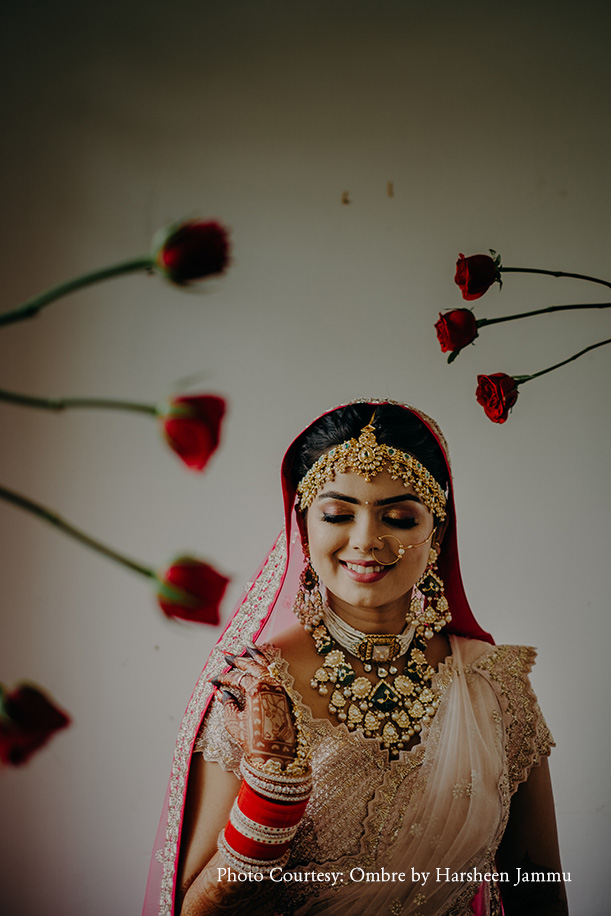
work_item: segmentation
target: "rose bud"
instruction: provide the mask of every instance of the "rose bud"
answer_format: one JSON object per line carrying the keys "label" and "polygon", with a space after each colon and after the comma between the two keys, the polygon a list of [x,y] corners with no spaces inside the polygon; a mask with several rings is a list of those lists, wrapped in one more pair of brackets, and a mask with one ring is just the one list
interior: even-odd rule
{"label": "rose bud", "polygon": [[163,576],[158,577],[157,599],[162,610],[168,617],[217,626],[220,620],[219,608],[229,580],[207,564],[191,557],[183,556],[175,559]]}
{"label": "rose bud", "polygon": [[504,373],[496,373],[489,376],[481,375],[477,377],[478,383],[476,391],[476,400],[483,408],[489,419],[496,423],[504,423],[508,418],[509,412],[517,401],[518,395],[518,386],[516,379]]}
{"label": "rose bud", "polygon": [[20,765],[28,761],[31,756],[48,741],[55,732],[70,725],[70,718],[50,701],[38,688],[30,685],[20,685],[10,693],[2,692],[0,696],[0,761],[5,764]]}
{"label": "rose bud", "polygon": [[229,263],[229,243],[228,232],[220,223],[213,221],[190,220],[173,226],[163,231],[155,240],[153,256],[155,266],[172,282],[178,285],[182,285],[224,272]]}
{"label": "rose bud", "polygon": [[162,403],[157,409],[157,415],[162,422],[164,436],[171,447],[190,469],[202,471],[219,445],[221,422],[226,409],[226,403],[222,398],[212,395],[174,397]]}
{"label": "rose bud", "polygon": [[474,300],[480,298],[496,281],[500,281],[500,272],[498,255],[496,260],[488,255],[474,255],[466,258],[461,252],[456,264],[455,282],[460,287],[464,300]]}
{"label": "rose bud", "polygon": [[453,352],[458,351],[473,341],[478,335],[477,322],[473,312],[469,309],[462,308],[452,310],[440,315],[435,327],[442,352]]}

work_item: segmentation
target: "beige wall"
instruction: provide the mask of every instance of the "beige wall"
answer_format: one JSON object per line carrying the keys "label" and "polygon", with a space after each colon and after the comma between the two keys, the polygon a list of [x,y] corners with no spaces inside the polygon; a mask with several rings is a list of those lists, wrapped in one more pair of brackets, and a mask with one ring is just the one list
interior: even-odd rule
{"label": "beige wall", "polygon": [[[179,293],[155,278],[122,279],[55,305],[32,322],[0,331],[0,387],[51,395],[89,394],[156,401],[187,377],[231,400],[223,447],[204,477],[190,476],[161,444],[149,419],[113,414],[49,416],[1,405],[2,483],[27,493],[118,548],[155,565],[186,548],[209,558],[234,578],[225,617],[280,526],[279,465],[284,446],[313,416],[329,406],[360,395],[404,398],[437,417],[451,442],[456,478],[464,578],[476,614],[499,641],[527,642],[541,650],[533,680],[558,746],[552,757],[562,849],[573,913],[602,916],[606,911],[608,711],[609,351],[601,350],[525,387],[507,425],[493,426],[473,400],[477,372],[528,374],[609,335],[608,312],[561,315],[489,330],[449,368],[439,351],[432,326],[440,309],[462,304],[452,276],[456,254],[498,249],[507,265],[559,268],[609,277],[609,6],[604,3],[354,2],[111,2],[88,4],[37,0],[3,12],[2,246],[3,309],[72,274],[143,252],[160,223],[194,213],[221,217],[232,226],[236,257],[230,275],[200,295]],[[0,506],[2,544],[0,678],[9,685],[27,676],[46,686],[74,716],[74,724],[24,769],[0,778],[0,900],[8,916],[137,914],[180,716],[216,632],[173,626],[162,618],[145,584],[8,506]],[[605,300],[604,290],[569,281],[513,276],[476,305],[477,315],[490,317],[545,304]]]}

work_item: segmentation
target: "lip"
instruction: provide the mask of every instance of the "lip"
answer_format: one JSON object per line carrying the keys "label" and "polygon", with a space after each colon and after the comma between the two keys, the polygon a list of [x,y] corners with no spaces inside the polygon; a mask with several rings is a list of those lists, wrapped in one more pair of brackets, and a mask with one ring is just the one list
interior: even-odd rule
{"label": "lip", "polygon": [[339,560],[340,564],[348,576],[354,581],[367,584],[379,581],[388,573],[390,567],[385,567],[371,560],[367,561],[357,561]]}

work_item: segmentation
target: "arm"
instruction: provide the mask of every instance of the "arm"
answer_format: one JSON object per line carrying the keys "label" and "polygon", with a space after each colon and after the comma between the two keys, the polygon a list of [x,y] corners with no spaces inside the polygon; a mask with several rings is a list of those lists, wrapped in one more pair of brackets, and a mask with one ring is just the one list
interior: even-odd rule
{"label": "arm", "polygon": [[[240,781],[231,773],[224,771],[218,764],[205,761],[202,754],[198,753],[193,756],[186,800],[177,880],[176,903],[176,913],[186,914],[193,910],[194,898],[199,898],[203,892],[202,878],[194,888],[196,880],[209,864],[213,867],[212,859],[217,855],[217,837],[227,822],[231,807],[240,787]],[[207,876],[207,883],[213,885],[219,883],[212,880],[219,875],[211,872]]]}
{"label": "arm", "polygon": [[[240,868],[234,864],[231,868],[217,847],[219,834],[228,823],[232,806],[243,783],[231,773],[224,772],[216,763],[205,762],[202,755],[195,754],[191,766],[185,810],[176,894],[176,912],[184,916],[207,916],[252,911],[254,902],[264,895],[269,882],[262,881],[260,872],[244,881],[228,880],[230,869],[233,874]],[[234,659],[228,657],[233,669],[212,682],[220,689],[227,731],[244,749],[245,759],[258,764],[272,763],[281,769],[295,760],[298,743],[290,701],[280,684],[270,677],[267,664],[260,658]],[[274,846],[265,846],[266,853],[257,853],[265,858],[268,849],[274,857]],[[226,854],[233,853],[230,844]]]}
{"label": "arm", "polygon": [[512,799],[508,824],[497,854],[497,866],[500,870],[509,872],[510,882],[503,885],[502,898],[506,916],[567,916],[568,912],[564,881],[528,881],[521,880],[524,873],[541,872],[553,872],[562,875],[552,790],[547,758],[543,758],[537,766],[533,767],[526,781],[520,785]]}

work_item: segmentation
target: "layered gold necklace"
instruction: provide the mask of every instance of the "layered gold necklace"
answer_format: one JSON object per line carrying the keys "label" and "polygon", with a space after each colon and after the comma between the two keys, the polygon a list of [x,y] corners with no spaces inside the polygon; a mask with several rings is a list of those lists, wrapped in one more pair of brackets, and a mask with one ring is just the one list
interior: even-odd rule
{"label": "layered gold necklace", "polygon": [[[313,637],[317,651],[324,660],[312,677],[311,686],[323,696],[329,696],[328,711],[351,730],[360,730],[368,737],[379,737],[392,756],[396,756],[431,720],[439,704],[439,697],[435,695],[430,683],[435,671],[428,663],[424,653],[427,637],[413,626],[405,628],[401,634],[366,634],[351,627],[328,607],[324,606],[320,618],[307,627]],[[367,674],[376,669],[377,683],[357,673],[343,650],[360,659]],[[403,671],[399,672],[396,663],[403,655],[407,656]]]}

